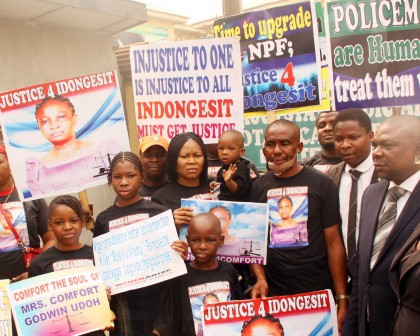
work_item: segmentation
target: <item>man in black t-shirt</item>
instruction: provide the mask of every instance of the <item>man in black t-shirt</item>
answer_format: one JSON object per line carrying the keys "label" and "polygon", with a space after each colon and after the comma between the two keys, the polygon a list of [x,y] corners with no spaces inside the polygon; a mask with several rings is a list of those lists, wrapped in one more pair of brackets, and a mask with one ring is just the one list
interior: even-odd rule
{"label": "man in black t-shirt", "polygon": [[335,149],[333,135],[333,123],[339,112],[333,111],[324,111],[319,113],[316,120],[316,132],[319,144],[321,145],[321,151],[314,154],[316,155],[309,158],[300,159],[299,164],[304,165],[311,166],[320,171],[327,173],[331,166],[342,162],[342,159]]}
{"label": "man in black t-shirt", "polygon": [[[263,152],[268,164],[269,172],[254,182],[250,192],[251,202],[268,203],[270,210],[270,229],[275,231],[276,242],[267,251],[267,266],[252,265],[252,269],[257,278],[257,282],[252,291],[252,297],[274,296],[299,293],[329,288],[333,288],[338,298],[338,321],[340,330],[347,308],[346,281],[346,256],[340,233],[337,190],[332,181],[328,176],[310,167],[298,165],[297,154],[302,151],[303,145],[300,141],[300,131],[298,126],[290,121],[282,119],[269,124],[265,132],[265,140]],[[286,195],[293,201],[293,209],[289,209],[292,220],[284,221],[281,217],[281,201]]]}

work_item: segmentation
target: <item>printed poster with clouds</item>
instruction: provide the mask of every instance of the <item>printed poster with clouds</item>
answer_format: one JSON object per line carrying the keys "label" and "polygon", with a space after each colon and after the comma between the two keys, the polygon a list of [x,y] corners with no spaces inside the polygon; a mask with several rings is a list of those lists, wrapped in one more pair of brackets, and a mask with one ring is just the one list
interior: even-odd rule
{"label": "printed poster with clouds", "polygon": [[307,222],[308,220],[308,187],[285,187],[283,188],[272,189],[267,193],[268,198],[267,202],[269,209],[270,241],[269,248],[300,247],[309,245],[308,240]]}
{"label": "printed poster with clouds", "polygon": [[[224,245],[218,249],[217,259],[228,262],[242,264],[258,264],[265,265],[267,255],[268,209],[267,204],[208,200],[181,199],[181,207],[193,208],[195,214],[208,212],[212,213],[219,218],[222,226],[222,234],[225,238]],[[182,226],[180,230],[180,239],[186,241],[188,226]],[[189,250],[187,259],[192,260],[194,257]]]}
{"label": "printed poster with clouds", "polygon": [[0,93],[1,125],[9,161],[20,198],[23,201],[74,192],[107,183],[107,174],[112,158],[121,151],[130,149],[123,107],[116,72],[109,71],[100,73],[85,75],[31,86]]}

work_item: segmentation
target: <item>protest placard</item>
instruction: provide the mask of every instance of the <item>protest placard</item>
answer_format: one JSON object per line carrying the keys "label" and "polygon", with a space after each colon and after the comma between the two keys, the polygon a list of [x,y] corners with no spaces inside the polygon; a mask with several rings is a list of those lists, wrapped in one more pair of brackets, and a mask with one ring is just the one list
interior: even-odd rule
{"label": "protest placard", "polygon": [[334,91],[333,101],[337,110],[353,107],[365,108],[370,107],[399,106],[419,103],[420,97],[420,74],[419,67],[420,53],[419,26],[420,8],[418,0],[394,1],[387,0],[381,1],[355,1],[341,0],[327,3],[333,75],[331,79],[331,86]]}
{"label": "protest placard", "polygon": [[58,335],[79,335],[109,326],[111,319],[111,312],[106,292],[95,267],[79,267],[81,268],[57,271],[10,284],[7,291],[17,329],[19,335],[43,336],[51,334]]}
{"label": "protest placard", "polygon": [[12,335],[12,330],[11,309],[9,300],[7,296],[7,288],[11,280],[8,279],[4,280],[0,280],[0,336],[7,336]]}
{"label": "protest placard", "polygon": [[218,336],[223,335],[236,336],[261,335],[284,336],[282,335],[293,336],[309,335],[314,336],[329,335],[334,336],[338,335],[336,311],[334,299],[330,290],[318,291],[286,296],[270,297],[266,299],[260,299],[212,303],[203,305],[204,336]]}
{"label": "protest placard", "polygon": [[107,183],[107,174],[112,157],[122,150],[130,149],[119,87],[115,70],[51,82],[0,93],[0,105],[2,129],[9,161],[21,200],[27,200],[79,191],[86,188]]}
{"label": "protest placard", "polygon": [[253,112],[270,111],[315,105],[319,105],[321,101],[320,84],[320,68],[318,38],[317,33],[315,8],[313,2],[306,1],[295,4],[246,13],[227,18],[218,19],[214,22],[213,33],[215,37],[235,36],[240,38],[242,66],[243,71],[242,80],[244,96],[244,110],[246,114]]}
{"label": "protest placard", "polygon": [[175,224],[173,219],[172,212],[170,210],[145,220],[142,214],[125,216],[113,221],[114,228],[109,232],[93,239],[93,246],[95,261],[102,279],[112,295],[138,288],[144,287],[170,279],[186,273],[185,263],[176,251],[170,247],[173,241],[178,240]]}
{"label": "protest placard", "polygon": [[166,44],[130,46],[130,57],[133,85],[135,108],[139,138],[154,134],[159,134],[168,139],[172,139],[175,135],[185,132],[193,132],[197,134],[207,143],[214,143],[218,141],[220,134],[229,129],[243,130],[243,104],[241,78],[241,68],[239,42],[235,37],[234,38],[216,39],[192,40]]}
{"label": "protest placard", "polygon": [[[235,202],[208,200],[181,199],[181,207],[193,208],[194,214],[209,212],[219,218],[222,228],[222,234],[224,237],[224,245],[218,249],[217,255],[217,259],[228,262],[242,264],[266,264],[267,251],[268,213],[268,208],[266,204],[255,203]],[[188,226],[182,226],[180,230],[180,239],[187,241],[186,237]],[[189,250],[187,259],[192,260],[194,257]]]}

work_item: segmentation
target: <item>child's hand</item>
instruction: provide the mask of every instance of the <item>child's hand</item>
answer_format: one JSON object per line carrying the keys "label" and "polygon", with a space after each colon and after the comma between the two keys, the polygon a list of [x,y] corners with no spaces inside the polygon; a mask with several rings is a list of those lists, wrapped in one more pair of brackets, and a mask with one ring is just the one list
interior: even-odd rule
{"label": "child's hand", "polygon": [[212,192],[218,187],[220,183],[216,181],[212,181],[211,183],[210,181],[209,188],[210,186],[210,191]]}
{"label": "child's hand", "polygon": [[175,225],[189,225],[190,222],[194,214],[193,213],[193,209],[189,208],[177,208],[179,209],[175,209],[173,213]]}
{"label": "child's hand", "polygon": [[28,277],[28,272],[25,272],[21,274],[13,278],[12,277],[12,282],[16,282],[27,279]]}
{"label": "child's hand", "polygon": [[226,182],[232,181],[231,180],[233,176],[236,172],[237,171],[237,167],[236,164],[230,164],[229,169],[227,170],[223,170],[223,177],[225,181]]}
{"label": "child's hand", "polygon": [[175,251],[177,251],[184,261],[187,257],[188,245],[185,241],[179,240],[175,241],[174,241],[171,246]]}

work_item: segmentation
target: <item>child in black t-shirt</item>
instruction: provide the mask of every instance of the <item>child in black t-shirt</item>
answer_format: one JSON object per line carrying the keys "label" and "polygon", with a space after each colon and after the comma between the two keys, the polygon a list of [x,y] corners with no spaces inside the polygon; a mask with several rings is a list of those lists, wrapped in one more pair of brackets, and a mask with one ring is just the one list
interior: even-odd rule
{"label": "child in black t-shirt", "polygon": [[194,216],[189,225],[188,230],[187,240],[195,259],[187,265],[187,274],[171,280],[166,287],[162,303],[155,321],[153,334],[163,336],[182,336],[203,335],[201,312],[202,303],[243,299],[243,295],[239,284],[238,275],[234,267],[230,264],[216,259],[216,254],[219,247],[223,245],[223,237],[221,233],[221,225],[219,220],[214,214],[202,213]]}
{"label": "child in black t-shirt", "polygon": [[[90,266],[94,266],[94,259],[92,247],[79,242],[79,238],[86,221],[86,217],[83,211],[80,201],[74,197],[69,195],[57,196],[52,200],[49,206],[49,212],[48,227],[55,235],[56,241],[54,246],[46,250],[32,260],[28,273],[28,277],[32,277],[56,271],[73,268]],[[114,322],[115,316],[113,315],[110,320],[110,324],[103,329],[111,331],[114,327]],[[104,335],[101,330],[96,332],[89,333],[86,335]]]}
{"label": "child in black t-shirt", "polygon": [[[121,152],[116,155],[111,162],[108,178],[109,183],[113,188],[117,195],[116,202],[98,215],[95,222],[94,237],[119,228],[120,219],[126,219],[132,215],[146,219],[154,216],[168,210],[168,208],[143,198],[139,194],[139,190],[141,186],[143,169],[140,159],[137,155],[131,152]],[[162,282],[157,284],[113,295],[111,301],[111,309],[115,312],[116,316],[115,328],[111,335],[150,335],[152,331],[152,324],[157,312],[160,301],[161,294],[165,286],[166,282]],[[179,240],[172,243],[171,247],[178,252],[185,261],[188,246],[185,242]]]}
{"label": "child in black t-shirt", "polygon": [[217,174],[217,182],[220,183],[220,192],[218,196],[219,200],[236,201],[246,201],[248,197],[248,192],[252,183],[252,179],[250,173],[249,161],[241,157],[245,154],[244,142],[244,138],[242,134],[235,130],[227,130],[220,136],[218,144],[218,154],[219,158],[223,164]]}

